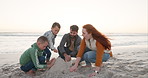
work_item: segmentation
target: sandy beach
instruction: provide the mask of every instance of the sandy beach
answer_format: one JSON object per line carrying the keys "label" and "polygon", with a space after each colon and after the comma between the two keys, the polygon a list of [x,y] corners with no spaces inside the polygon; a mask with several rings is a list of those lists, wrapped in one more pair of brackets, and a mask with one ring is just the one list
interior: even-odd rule
{"label": "sandy beach", "polygon": [[[102,66],[100,73],[95,76],[91,78],[148,78],[148,51],[147,46],[133,46],[131,47],[113,47],[113,53],[114,57],[110,58],[108,61],[103,63],[103,68]],[[81,66],[77,67],[80,68],[76,71],[78,72],[71,72],[70,73],[69,68],[74,61],[73,59],[72,61],[65,63],[61,58],[57,58],[55,65],[51,68],[43,71],[37,71],[35,77],[34,75],[33,78],[40,78],[88,78],[88,74],[89,74],[94,71],[90,70],[94,68],[82,68]],[[21,53],[19,54],[0,54],[0,62],[1,60],[0,69],[0,78],[32,78],[32,77],[27,75],[22,71],[19,68],[19,63],[18,61],[21,54]]]}

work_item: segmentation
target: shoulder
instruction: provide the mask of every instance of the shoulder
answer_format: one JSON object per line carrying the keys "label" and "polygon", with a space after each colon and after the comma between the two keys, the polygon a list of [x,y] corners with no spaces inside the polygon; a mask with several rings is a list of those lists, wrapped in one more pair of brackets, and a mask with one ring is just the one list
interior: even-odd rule
{"label": "shoulder", "polygon": [[51,30],[50,30],[46,32],[49,34],[53,34]]}
{"label": "shoulder", "polygon": [[43,34],[45,35],[50,34],[52,34],[51,30],[47,31]]}
{"label": "shoulder", "polygon": [[80,39],[81,41],[81,38],[78,34],[77,36],[79,40]]}
{"label": "shoulder", "polygon": [[65,34],[64,35],[63,37],[69,37],[69,33]]}
{"label": "shoulder", "polygon": [[34,54],[37,50],[36,49],[31,47],[32,48],[28,48],[25,52],[25,54],[29,54],[30,55]]}

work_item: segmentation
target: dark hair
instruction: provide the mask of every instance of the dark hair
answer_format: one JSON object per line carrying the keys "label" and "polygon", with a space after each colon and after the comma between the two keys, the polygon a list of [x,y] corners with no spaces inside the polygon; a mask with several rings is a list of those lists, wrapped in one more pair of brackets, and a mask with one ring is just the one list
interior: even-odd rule
{"label": "dark hair", "polygon": [[60,24],[58,22],[54,22],[52,26],[53,29],[55,27],[58,26],[56,27],[61,28]]}
{"label": "dark hair", "polygon": [[70,28],[73,32],[74,31],[78,32],[79,28],[77,25],[74,25],[70,26]]}
{"label": "dark hair", "polygon": [[48,39],[44,36],[40,36],[37,40],[37,42],[42,42],[40,43],[48,42]]}
{"label": "dark hair", "polygon": [[87,24],[82,27],[85,28],[87,32],[92,34],[92,36],[95,40],[99,42],[103,45],[105,49],[111,50],[111,43],[107,37],[100,32],[90,24]]}

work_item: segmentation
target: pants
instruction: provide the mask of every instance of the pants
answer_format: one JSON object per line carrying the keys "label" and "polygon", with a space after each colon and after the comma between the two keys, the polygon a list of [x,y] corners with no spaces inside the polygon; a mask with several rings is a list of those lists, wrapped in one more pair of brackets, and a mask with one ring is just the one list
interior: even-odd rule
{"label": "pants", "polygon": [[[37,69],[31,60],[30,62],[29,62],[26,64],[20,67],[21,70],[25,72],[27,72],[31,70],[36,71]],[[45,61],[45,57],[43,56],[39,56],[38,59],[39,59],[39,63],[42,64],[46,64]]]}
{"label": "pants", "polygon": [[[89,52],[85,52],[82,58],[86,63],[86,65],[91,65],[91,63],[95,63],[96,61],[96,51],[87,51]],[[105,62],[110,58],[110,54],[108,53],[104,53],[102,60],[104,62]]]}
{"label": "pants", "polygon": [[46,60],[49,60],[51,56],[51,52],[48,48],[47,46],[46,49],[44,49],[43,57],[44,55],[46,58]]}

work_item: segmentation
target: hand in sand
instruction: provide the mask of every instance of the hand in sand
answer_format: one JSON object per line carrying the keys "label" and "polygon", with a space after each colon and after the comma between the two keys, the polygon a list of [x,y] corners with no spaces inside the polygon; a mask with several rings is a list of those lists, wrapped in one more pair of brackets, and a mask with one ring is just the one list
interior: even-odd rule
{"label": "hand in sand", "polygon": [[[96,72],[92,72],[94,73],[89,74],[89,77],[95,76],[99,73]],[[97,71],[99,72],[100,71],[100,67],[94,67],[96,68],[92,70]]]}
{"label": "hand in sand", "polygon": [[73,72],[77,70],[77,66],[75,65],[71,67],[70,67],[69,71],[70,69],[70,72]]}
{"label": "hand in sand", "polygon": [[66,54],[65,52],[64,56],[65,58],[65,62],[69,62],[71,60],[71,56]]}
{"label": "hand in sand", "polygon": [[50,68],[53,66],[56,60],[57,59],[53,58],[48,62],[47,63],[47,67]]}

